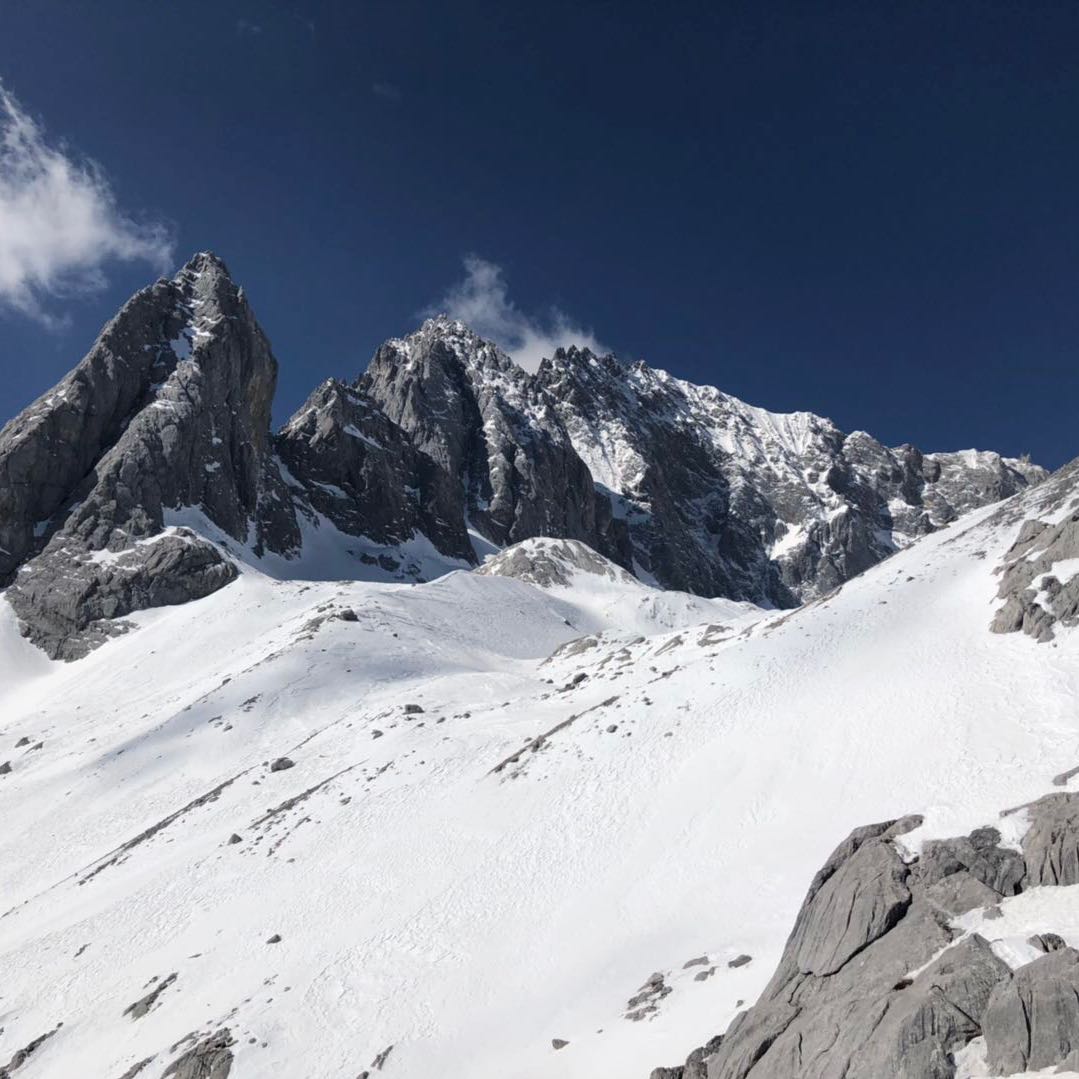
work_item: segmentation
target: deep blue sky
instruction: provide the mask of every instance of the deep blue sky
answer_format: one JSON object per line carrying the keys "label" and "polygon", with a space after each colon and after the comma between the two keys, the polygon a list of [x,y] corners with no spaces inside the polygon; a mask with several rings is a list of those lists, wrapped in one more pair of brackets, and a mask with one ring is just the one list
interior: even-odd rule
{"label": "deep blue sky", "polygon": [[[334,3],[138,0],[0,0],[0,79],[51,134],[101,163],[124,210],[166,220],[175,233],[177,261],[207,247],[221,254],[247,290],[281,363],[277,416],[282,420],[323,376],[358,374],[382,339],[411,329],[420,311],[462,277],[461,256],[472,251],[502,266],[513,300],[527,312],[557,305],[618,351],[777,410],[810,409],[894,443],[911,440],[928,450],[983,446],[1057,465],[1079,452],[1073,409],[1079,396],[1079,3],[642,3]],[[108,286],[91,297],[53,299],[50,310],[71,320],[62,331],[17,314],[0,315],[0,420],[9,417],[75,363],[128,293],[157,276],[146,264],[108,264]]]}

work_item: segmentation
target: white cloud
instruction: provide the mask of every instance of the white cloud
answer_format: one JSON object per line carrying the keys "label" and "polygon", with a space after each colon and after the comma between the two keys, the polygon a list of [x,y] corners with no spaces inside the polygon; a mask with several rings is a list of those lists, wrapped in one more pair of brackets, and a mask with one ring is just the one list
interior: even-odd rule
{"label": "white cloud", "polygon": [[104,286],[103,266],[112,259],[147,261],[160,271],[170,265],[173,245],[168,231],[163,225],[138,223],[118,209],[106,176],[95,162],[75,158],[65,147],[49,144],[41,127],[21,107],[13,95],[0,84],[0,306],[7,306],[54,328],[64,322],[46,309],[49,299],[89,293]]}
{"label": "white cloud", "polygon": [[534,317],[523,312],[508,297],[508,291],[501,267],[476,255],[468,255],[463,259],[466,275],[439,302],[428,309],[425,314],[444,313],[465,323],[481,336],[498,343],[523,369],[534,372],[543,358],[551,356],[557,348],[576,344],[602,356],[612,350],[600,343],[592,331],[578,326],[561,310],[553,306],[545,317]]}

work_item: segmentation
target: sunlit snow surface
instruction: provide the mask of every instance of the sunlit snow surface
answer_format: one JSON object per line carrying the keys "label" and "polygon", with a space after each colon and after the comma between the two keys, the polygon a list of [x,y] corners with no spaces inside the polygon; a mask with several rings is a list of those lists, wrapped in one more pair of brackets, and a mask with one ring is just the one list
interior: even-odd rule
{"label": "sunlit snow surface", "polygon": [[[185,1034],[229,1027],[237,1041],[231,1079],[292,1076],[352,1079],[392,1044],[381,1075],[449,1079],[642,1079],[717,1033],[767,982],[814,871],[854,825],[924,811],[923,837],[965,832],[1051,789],[1050,777],[1079,763],[1077,637],[1063,630],[1052,644],[990,633],[999,563],[1019,524],[986,524],[991,508],[923,540],[821,601],[791,614],[647,594],[639,583],[586,580],[548,591],[512,578],[461,572],[418,586],[279,580],[249,564],[236,582],[203,601],[135,615],[138,627],[75,664],[51,664],[18,637],[9,608],[0,602],[0,760],[13,766],[0,780],[0,1061],[62,1021],[64,1026],[23,1065],[18,1079],[80,1075],[117,1079],[136,1061],[154,1056],[144,1075],[160,1076]],[[979,926],[993,939],[1052,929],[1079,945],[1075,888],[1005,902],[1005,918]],[[627,1001],[656,970],[673,989],[650,1020],[627,1021]],[[123,1010],[173,971],[179,976],[143,1019],[124,1017]],[[126,851],[121,846],[219,787],[217,793]],[[717,972],[702,982],[683,963],[702,955]],[[286,755],[296,766],[271,773],[267,763]],[[734,970],[726,962],[744,952],[754,961]]]}

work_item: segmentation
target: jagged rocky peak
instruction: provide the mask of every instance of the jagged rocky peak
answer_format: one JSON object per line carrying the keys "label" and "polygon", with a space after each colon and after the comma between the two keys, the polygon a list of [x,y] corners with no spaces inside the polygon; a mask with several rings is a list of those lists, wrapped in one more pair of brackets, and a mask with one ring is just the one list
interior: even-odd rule
{"label": "jagged rocky peak", "polygon": [[908,543],[973,508],[1008,496],[1046,475],[1039,467],[990,453],[923,454],[908,444],[892,450],[864,432],[844,433],[831,420],[806,412],[772,414],[711,387],[697,386],[640,362],[624,365],[612,356],[598,357],[586,349],[562,349],[542,364],[535,379],[550,399],[578,453],[629,528],[636,568],[666,587],[787,606],[824,593]]}
{"label": "jagged rocky peak", "polygon": [[630,556],[626,527],[612,515],[611,501],[595,488],[591,473],[579,456],[551,402],[533,378],[494,345],[482,339],[457,321],[442,317],[428,320],[415,334],[383,344],[359,384],[408,435],[414,446],[442,468],[463,491],[463,512],[470,526],[492,543],[501,546],[539,535],[580,539],[614,560],[627,564]]}
{"label": "jagged rocky peak", "polygon": [[225,534],[255,547],[287,550],[298,538],[290,500],[271,458],[270,413],[278,369],[267,338],[221,259],[201,252],[172,279],[163,279],[137,294],[105,328],[88,355],[61,382],[0,431],[0,545],[5,551],[0,569],[13,582],[6,593],[30,637],[54,656],[75,657],[117,628],[112,620],[144,607],[177,602],[207,594],[231,580],[237,570],[215,548],[193,532],[170,529],[170,513],[194,508]]}

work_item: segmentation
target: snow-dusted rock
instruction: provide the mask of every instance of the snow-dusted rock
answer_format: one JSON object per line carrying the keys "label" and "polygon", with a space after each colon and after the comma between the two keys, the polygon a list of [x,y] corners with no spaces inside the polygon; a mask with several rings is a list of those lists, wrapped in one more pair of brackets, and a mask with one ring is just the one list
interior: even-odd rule
{"label": "snow-dusted rock", "polygon": [[405,338],[387,341],[376,354],[359,384],[410,437],[416,448],[436,462],[462,494],[461,515],[488,540],[499,547],[535,536],[576,538],[618,562],[628,563],[630,554],[625,524],[613,516],[610,501],[595,489],[592,474],[578,455],[551,401],[538,383],[495,345],[480,338],[461,323],[443,318],[427,320],[420,330]]}
{"label": "snow-dusted rock", "polygon": [[450,557],[470,561],[475,558],[466,529],[459,485],[422,450],[414,447],[408,436],[360,389],[330,379],[318,387],[277,436],[276,447],[293,480],[303,487],[306,502],[346,534],[366,537],[385,548],[407,543],[417,532],[427,537],[439,551]]}
{"label": "snow-dusted rock", "polygon": [[271,458],[269,416],[276,380],[276,362],[243,294],[218,258],[201,253],[171,280],[162,280],[136,295],[107,327],[87,357],[64,380],[0,431],[0,575],[14,579],[6,594],[32,639],[53,656],[75,658],[113,631],[94,624],[150,606],[202,597],[231,580],[236,569],[200,535],[165,535],[165,512],[171,507],[196,506],[224,533],[262,549],[288,550],[298,538],[291,502]]}
{"label": "snow-dusted rock", "polygon": [[908,444],[891,450],[864,432],[843,433],[830,420],[808,413],[777,414],[751,406],[712,387],[697,386],[640,362],[631,365],[573,348],[560,351],[542,364],[535,381],[547,392],[577,451],[629,527],[636,564],[666,587],[786,606],[822,594],[912,541],[975,507],[1004,498],[1046,476],[1039,467],[986,452],[925,454]]}
{"label": "snow-dusted rock", "polygon": [[1043,955],[1013,971],[981,934],[963,931],[957,920],[972,910],[970,884],[990,914],[1003,901],[1029,889],[1078,884],[1079,795],[1057,793],[1021,808],[1028,818],[1020,853],[1005,845],[998,829],[983,826],[965,837],[926,841],[914,857],[902,853],[903,837],[924,823],[917,817],[859,828],[840,846],[813,880],[776,972],[756,1005],[737,1016],[708,1062],[708,1079],[872,1079],[885,1075],[913,1079],[953,1079],[956,1052],[984,1035],[991,1075],[1009,1075],[1042,1068],[1079,1066],[1079,954],[1048,928],[1027,945]]}

